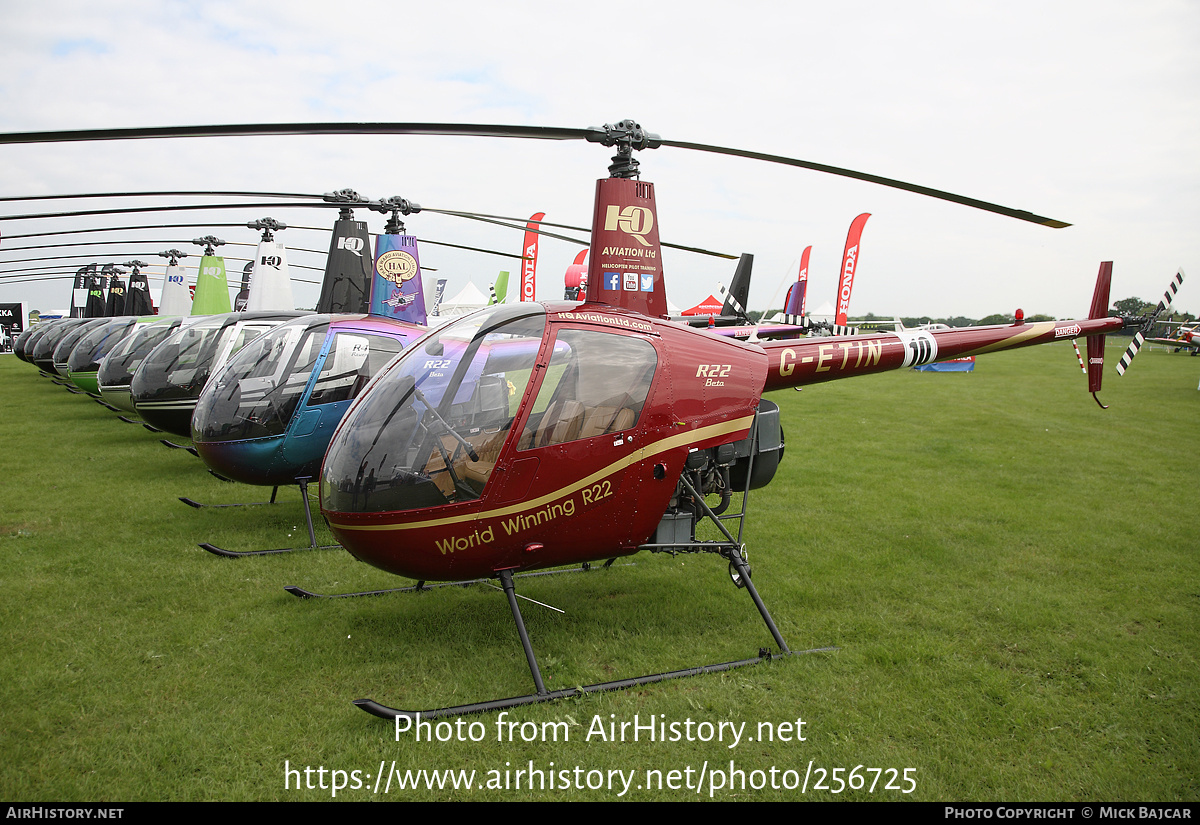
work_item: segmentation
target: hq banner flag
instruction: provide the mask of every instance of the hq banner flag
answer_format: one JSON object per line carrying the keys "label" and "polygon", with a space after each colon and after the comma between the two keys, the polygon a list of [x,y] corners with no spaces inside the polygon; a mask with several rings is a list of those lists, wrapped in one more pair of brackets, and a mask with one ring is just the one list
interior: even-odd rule
{"label": "hq banner flag", "polygon": [[133,265],[130,277],[126,303],[126,314],[136,316],[154,315],[154,307],[150,296],[148,282],[146,276],[138,265]]}

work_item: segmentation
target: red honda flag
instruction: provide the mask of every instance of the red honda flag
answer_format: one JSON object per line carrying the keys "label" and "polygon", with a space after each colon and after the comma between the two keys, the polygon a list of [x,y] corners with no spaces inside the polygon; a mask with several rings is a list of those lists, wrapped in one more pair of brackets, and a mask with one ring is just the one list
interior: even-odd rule
{"label": "red honda flag", "polygon": [[520,297],[520,301],[535,301],[535,282],[539,235],[536,230],[540,229],[540,221],[545,217],[545,213],[539,212],[531,216],[527,224],[524,236],[522,269]]}
{"label": "red honda flag", "polygon": [[835,324],[843,326],[847,324],[849,302],[852,290],[854,276],[856,271],[859,258],[859,246],[861,233],[866,221],[870,217],[870,213],[863,213],[856,217],[850,227],[847,237],[837,295],[837,305],[835,319]]}

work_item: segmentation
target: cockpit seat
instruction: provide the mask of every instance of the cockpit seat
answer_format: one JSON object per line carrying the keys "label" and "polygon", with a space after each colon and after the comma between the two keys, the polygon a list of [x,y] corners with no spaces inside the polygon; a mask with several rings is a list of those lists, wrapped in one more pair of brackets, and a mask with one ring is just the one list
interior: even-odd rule
{"label": "cockpit seat", "polygon": [[476,448],[477,460],[466,460],[463,465],[463,472],[466,481],[481,489],[485,485],[493,470],[508,432],[507,428],[503,429],[488,437],[480,447]]}
{"label": "cockpit seat", "polygon": [[635,411],[628,407],[608,406],[598,406],[589,411],[583,422],[579,438],[589,438],[601,434],[618,432],[632,427],[636,419]]}
{"label": "cockpit seat", "polygon": [[539,424],[533,442],[533,447],[539,447],[562,443],[577,439],[583,423],[585,407],[581,402],[572,400],[554,402],[548,407]]}

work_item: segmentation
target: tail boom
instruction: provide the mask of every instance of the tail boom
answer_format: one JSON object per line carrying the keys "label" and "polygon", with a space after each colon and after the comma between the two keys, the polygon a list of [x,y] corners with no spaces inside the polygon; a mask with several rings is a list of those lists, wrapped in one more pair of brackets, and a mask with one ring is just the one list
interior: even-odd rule
{"label": "tail boom", "polygon": [[768,356],[768,371],[764,392],[904,368],[957,358],[1081,337],[1101,336],[1122,329],[1124,322],[1119,318],[1112,317],[997,326],[969,327],[946,330],[928,330],[878,333],[799,341],[769,341],[760,344]]}

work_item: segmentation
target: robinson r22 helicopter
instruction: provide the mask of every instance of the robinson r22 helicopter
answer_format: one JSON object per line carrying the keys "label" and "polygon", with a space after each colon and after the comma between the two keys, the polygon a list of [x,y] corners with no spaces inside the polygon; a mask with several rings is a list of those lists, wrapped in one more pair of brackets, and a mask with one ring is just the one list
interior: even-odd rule
{"label": "robinson r22 helicopter", "polygon": [[[740,539],[723,526],[732,491],[747,493],[770,482],[785,450],[777,406],[762,396],[767,391],[1062,339],[1089,336],[1091,390],[1099,391],[1103,334],[1123,328],[1123,319],[1106,317],[1111,266],[1102,266],[1088,320],[744,344],[666,321],[666,298],[658,248],[653,184],[638,180],[633,151],[666,143],[629,121],[589,133],[588,139],[618,147],[608,179],[597,182],[587,299],[583,304],[520,304],[486,309],[423,337],[378,376],[345,416],[326,453],[321,480],[321,509],[337,540],[361,561],[420,582],[499,577],[510,606],[535,684],[535,694],[419,712],[425,718],[497,709],[750,664],[766,656],[556,691],[546,689],[515,597],[514,575],[521,571],[594,562],[639,552],[713,552],[727,559],[734,582],[748,591],[783,656],[790,652],[752,582]],[[355,704],[383,719],[412,714],[365,699]],[[698,541],[696,527],[705,518],[724,536],[720,541]]]}
{"label": "robinson r22 helicopter", "polygon": [[[609,176],[596,185],[586,302],[496,305],[462,318],[418,340],[376,376],[347,412],[332,440],[321,471],[321,510],[339,542],[361,561],[420,582],[498,578],[502,584],[534,682],[533,694],[419,712],[425,718],[488,711],[748,665],[791,653],[752,582],[741,539],[724,525],[731,517],[744,524],[746,495],[770,482],[785,449],[777,408],[763,392],[1063,339],[1088,337],[1090,391],[1099,392],[1105,334],[1125,327],[1125,319],[1106,317],[1112,265],[1102,264],[1088,318],[1083,320],[866,334],[798,341],[739,342],[666,321],[667,308],[653,183],[640,180],[634,150],[667,146],[736,155],[854,177],[1058,228],[1059,221],[915,185],[784,157],[661,139],[631,121],[589,129],[419,124],[311,124],[111,130],[0,136],[0,142],[261,134],[370,132],[582,139],[616,148]],[[516,599],[514,578],[523,572],[611,559],[640,552],[711,552],[727,560],[735,584],[747,590],[780,651],[740,660],[556,691],[547,691]],[[364,698],[355,704],[384,719],[414,715]],[[697,523],[710,519],[723,538],[712,541],[697,538]],[[735,490],[743,492],[742,513],[725,514]]]}

